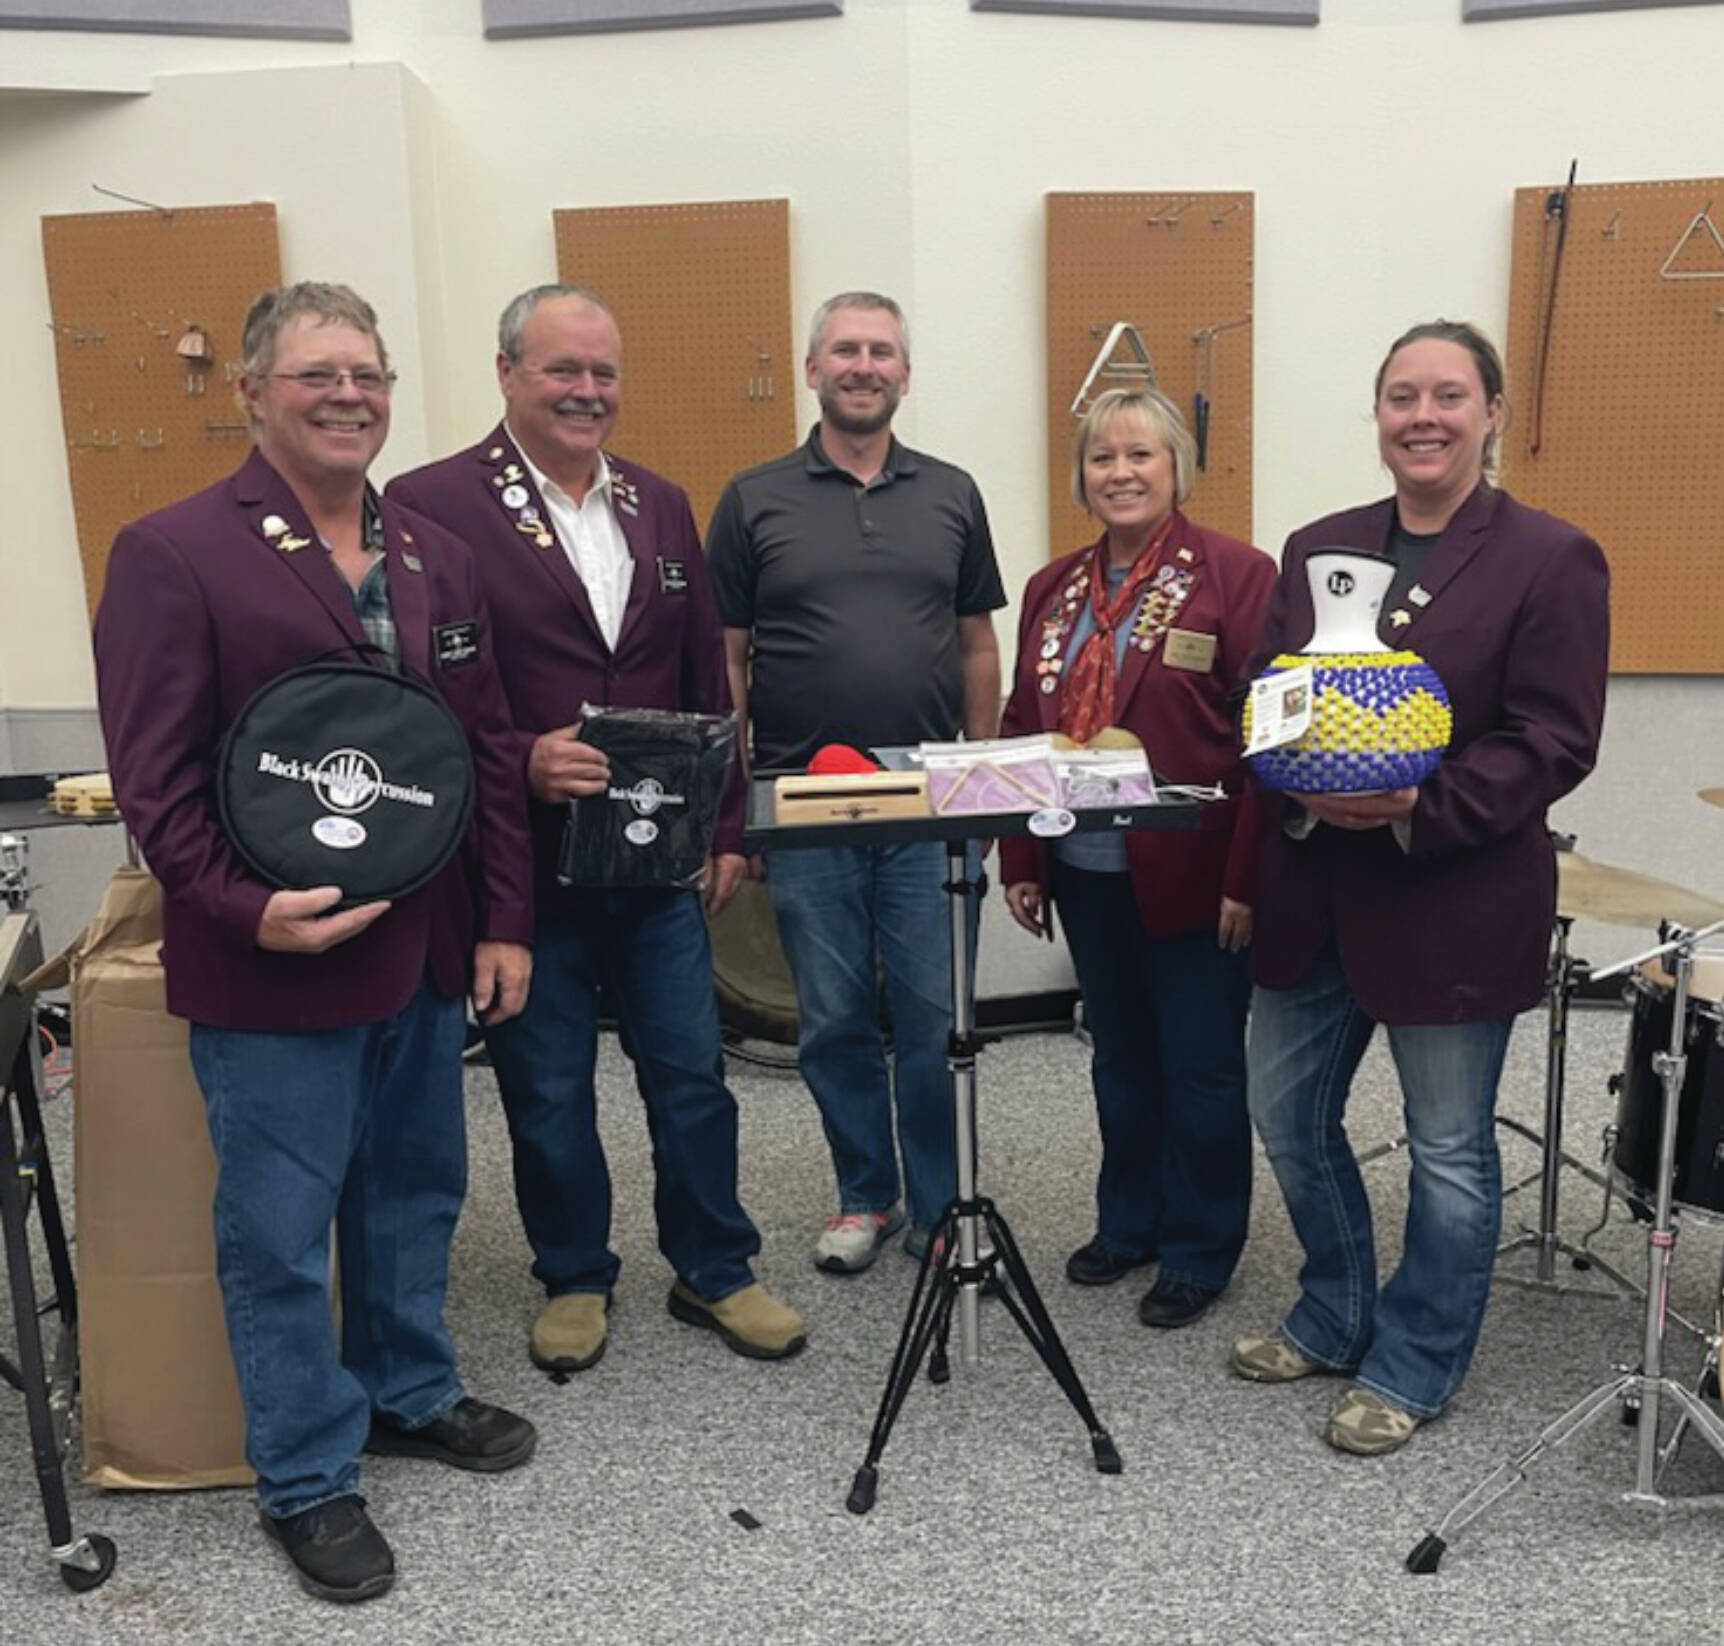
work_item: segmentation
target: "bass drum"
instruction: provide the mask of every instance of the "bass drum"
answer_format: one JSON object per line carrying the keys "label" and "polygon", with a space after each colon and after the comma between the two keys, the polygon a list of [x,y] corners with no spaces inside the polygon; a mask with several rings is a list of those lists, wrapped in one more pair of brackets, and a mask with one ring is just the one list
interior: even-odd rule
{"label": "bass drum", "polygon": [[794,1047],[798,1037],[797,1001],[790,970],[781,945],[770,896],[763,881],[744,879],[731,901],[710,921],[715,980],[720,1019],[727,1038],[757,1039]]}
{"label": "bass drum", "polygon": [[[1696,956],[1684,1034],[1687,1062],[1678,1107],[1672,1193],[1673,1203],[1712,1221],[1724,1220],[1724,1002],[1724,955],[1703,952]],[[1664,1090],[1652,1059],[1669,1049],[1674,1011],[1674,981],[1656,964],[1643,965],[1630,980],[1629,995],[1632,1011],[1626,1060],[1619,1087],[1614,1163],[1632,1201],[1649,1210],[1655,1203]]]}

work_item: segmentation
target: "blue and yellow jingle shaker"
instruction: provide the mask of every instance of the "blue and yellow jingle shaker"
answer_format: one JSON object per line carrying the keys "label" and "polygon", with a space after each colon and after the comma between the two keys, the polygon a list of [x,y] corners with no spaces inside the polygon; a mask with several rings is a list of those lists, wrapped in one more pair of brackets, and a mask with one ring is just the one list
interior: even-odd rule
{"label": "blue and yellow jingle shaker", "polygon": [[[1387,556],[1351,549],[1322,547],[1308,554],[1306,568],[1316,621],[1312,637],[1302,652],[1278,655],[1259,678],[1265,679],[1306,663],[1313,668],[1310,724],[1296,740],[1246,755],[1247,762],[1263,788],[1304,793],[1337,793],[1389,790],[1417,785],[1436,768],[1452,736],[1453,715],[1446,691],[1435,671],[1414,652],[1391,649],[1376,636],[1377,617],[1395,574],[1395,563]],[[1247,697],[1244,732],[1248,748],[1251,736],[1251,704]]]}

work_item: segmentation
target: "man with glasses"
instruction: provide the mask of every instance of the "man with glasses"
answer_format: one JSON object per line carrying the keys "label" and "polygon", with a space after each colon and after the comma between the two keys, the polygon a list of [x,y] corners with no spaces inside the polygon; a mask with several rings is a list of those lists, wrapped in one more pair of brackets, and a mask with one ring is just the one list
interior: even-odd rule
{"label": "man with glasses", "polygon": [[[537,1438],[528,1420],[466,1396],[443,1315],[450,1244],[467,1182],[462,1078],[463,994],[493,1024],[518,1012],[529,988],[532,924],[524,800],[479,581],[465,545],[372,491],[366,473],[389,431],[391,374],[372,308],[346,286],[300,283],[260,296],[244,323],[241,391],[257,447],[233,477],[126,527],[114,542],[95,628],[100,705],[118,802],[163,892],[167,1009],[190,1022],[190,1055],[207,1107],[218,1172],[214,1212],[219,1274],[265,1531],[283,1546],[307,1592],[332,1601],[363,1601],[391,1587],[394,1559],[356,1492],[361,1449],[493,1473],[526,1462]],[[342,908],[337,886],[275,891],[251,872],[224,835],[214,798],[214,771],[224,731],[262,685],[337,651],[428,679],[467,730],[476,776],[472,853],[400,900]],[[338,1344],[329,1297],[331,1221],[337,1225],[342,1314]]]}
{"label": "man with glasses", "polygon": [[[500,316],[497,367],[505,420],[476,446],[392,482],[389,492],[473,545],[495,621],[499,661],[530,791],[537,904],[537,970],[526,1011],[486,1032],[513,1140],[516,1199],[547,1300],[529,1332],[530,1358],[549,1372],[584,1371],[604,1354],[620,1261],[609,1248],[611,1183],[596,1123],[594,1084],[601,988],[609,994],[647,1111],[656,1175],[654,1202],[660,1249],[676,1277],[667,1301],[673,1317],[716,1332],[734,1352],[760,1360],[789,1357],[806,1342],[802,1319],[752,1277],[759,1236],[737,1197],[737,1107],[724,1081],[709,937],[696,891],[560,887],[555,869],[570,798],[604,792],[609,771],[605,756],[580,738],[582,704],[726,713],[730,707],[720,626],[688,500],[682,489],[604,449],[621,407],[622,347],[616,320],[596,294],[574,286],[540,286],[517,297]],[[714,910],[730,898],[742,874],[742,784],[734,769],[721,813],[706,893]]]}

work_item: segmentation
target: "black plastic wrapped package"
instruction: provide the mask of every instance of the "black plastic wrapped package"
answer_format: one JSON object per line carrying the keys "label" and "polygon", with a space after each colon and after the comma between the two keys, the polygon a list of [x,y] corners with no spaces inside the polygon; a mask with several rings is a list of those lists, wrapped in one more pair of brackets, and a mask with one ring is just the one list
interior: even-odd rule
{"label": "black plastic wrapped package", "polygon": [[586,887],[692,887],[698,884],[711,849],[726,774],[736,741],[735,716],[645,709],[585,707],[579,738],[607,755],[611,774],[605,793],[570,800],[557,874],[564,885]]}

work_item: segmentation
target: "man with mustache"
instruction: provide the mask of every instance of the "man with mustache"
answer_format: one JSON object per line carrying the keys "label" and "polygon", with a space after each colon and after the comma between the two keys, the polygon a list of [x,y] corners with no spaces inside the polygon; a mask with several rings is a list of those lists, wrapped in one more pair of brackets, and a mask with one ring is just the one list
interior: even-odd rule
{"label": "man with mustache", "polygon": [[[751,720],[755,763],[764,768],[800,768],[827,742],[865,749],[995,733],[1000,709],[1000,667],[991,614],[1006,602],[980,492],[966,472],[897,443],[890,426],[911,379],[907,330],[899,305],[878,293],[857,290],[828,299],[814,316],[804,371],[822,414],[804,447],[735,478],[719,501],[709,535],[709,551],[725,632],[732,695]],[[853,1273],[869,1267],[884,1242],[901,1226],[899,1150],[912,1227],[905,1248],[917,1257],[956,1186],[954,1121],[947,1064],[951,983],[945,849],[938,842],[871,849],[826,846],[769,853],[766,878],[798,996],[800,1069],[820,1108],[835,1167],[839,1205],[815,1245],[814,1263],[829,1273]],[[893,1034],[891,1073],[880,1028],[878,978],[883,974]]]}
{"label": "man with mustache", "polygon": [[[517,1202],[547,1300],[530,1330],[530,1358],[549,1372],[584,1371],[604,1354],[620,1260],[608,1249],[612,1187],[596,1124],[594,1080],[601,985],[609,992],[647,1111],[656,1172],[655,1204],[660,1248],[676,1276],[667,1304],[673,1317],[714,1331],[736,1352],[757,1359],[784,1359],[805,1344],[802,1319],[752,1277],[759,1236],[737,1197],[737,1110],[724,1081],[710,944],[698,892],[678,889],[561,887],[555,872],[569,799],[606,790],[608,759],[579,736],[581,704],[714,712],[730,710],[721,631],[688,500],[680,487],[603,449],[621,408],[622,344],[615,318],[594,292],[559,284],[528,289],[500,317],[497,369],[505,420],[476,446],[393,481],[388,492],[436,520],[473,546],[494,617],[499,661],[529,788],[537,917],[536,978],[525,1012],[487,1038],[512,1136]],[[714,909],[731,897],[742,873],[742,784],[728,785],[706,889]]]}
{"label": "man with mustache", "polygon": [[[372,307],[346,286],[306,282],[262,294],[244,321],[241,392],[257,448],[231,478],[123,528],[109,558],[95,636],[100,708],[119,806],[162,890],[167,1009],[190,1022],[190,1057],[206,1103],[218,1174],[214,1208],[219,1276],[264,1528],[294,1563],[303,1589],[327,1601],[360,1602],[392,1586],[394,1559],[356,1492],[361,1448],[493,1473],[527,1462],[536,1440],[530,1421],[465,1396],[443,1314],[451,1242],[467,1181],[462,1069],[463,992],[492,1026],[519,1010],[529,989],[532,916],[524,798],[477,573],[465,545],[371,489],[366,474],[389,432],[393,377]],[[264,684],[337,651],[428,680],[467,730],[476,776],[472,856],[458,855],[428,884],[395,900],[339,909],[340,888],[274,889],[252,873],[224,833],[214,795],[222,734]],[[337,1226],[342,1316],[338,1342],[329,1298],[331,1221]]]}

